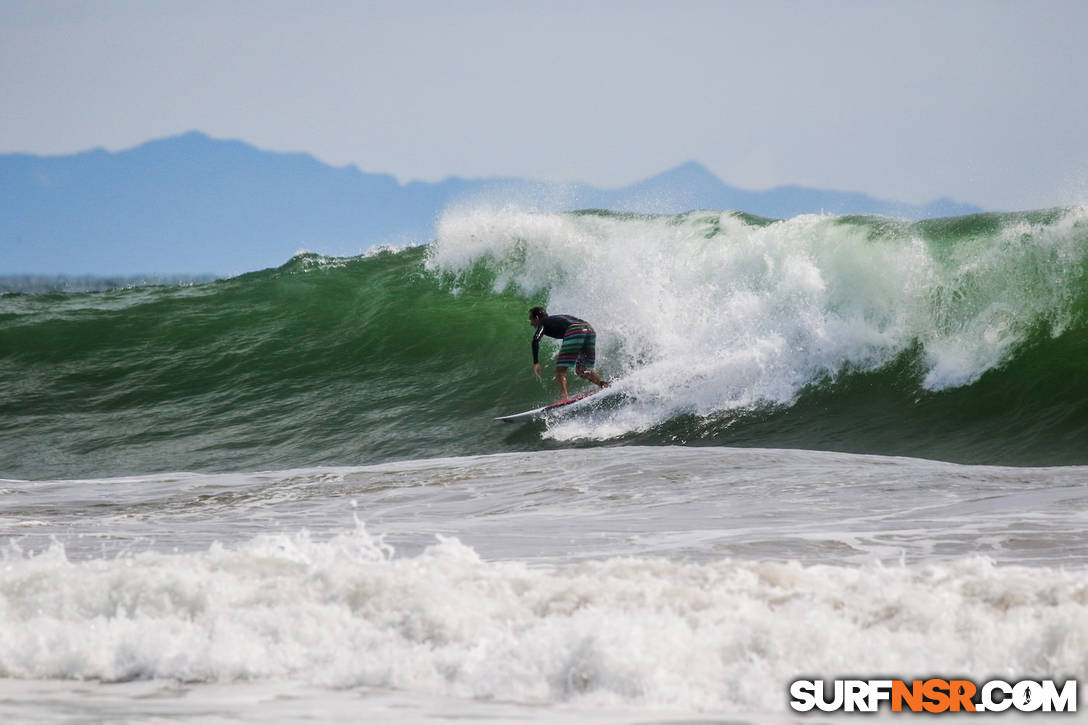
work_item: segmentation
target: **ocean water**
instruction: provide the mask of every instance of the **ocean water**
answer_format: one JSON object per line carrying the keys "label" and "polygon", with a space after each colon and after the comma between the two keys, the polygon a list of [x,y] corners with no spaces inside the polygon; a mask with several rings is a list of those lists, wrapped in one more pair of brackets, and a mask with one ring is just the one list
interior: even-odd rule
{"label": "ocean water", "polygon": [[[913,223],[885,218],[815,216],[776,221],[728,211],[662,216],[467,209],[447,212],[433,244],[345,259],[302,253],[280,267],[223,280],[79,290],[36,287],[0,296],[0,713],[3,722],[745,722],[839,721],[858,716],[797,715],[788,708],[788,682],[798,678],[950,676],[1088,681],[1088,209],[1072,208]],[[615,380],[614,394],[569,416],[508,426],[492,418],[551,400],[551,382],[532,377],[526,309],[535,304],[585,317],[598,329],[599,371]]]}

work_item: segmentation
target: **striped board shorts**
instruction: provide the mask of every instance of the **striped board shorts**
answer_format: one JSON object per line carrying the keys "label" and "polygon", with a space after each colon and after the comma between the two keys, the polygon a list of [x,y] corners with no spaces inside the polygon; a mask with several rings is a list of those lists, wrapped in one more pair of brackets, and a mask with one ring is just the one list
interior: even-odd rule
{"label": "striped board shorts", "polygon": [[588,369],[592,369],[595,363],[595,331],[587,324],[576,324],[569,325],[564,335],[557,357],[556,366],[562,368],[568,368],[581,365]]}

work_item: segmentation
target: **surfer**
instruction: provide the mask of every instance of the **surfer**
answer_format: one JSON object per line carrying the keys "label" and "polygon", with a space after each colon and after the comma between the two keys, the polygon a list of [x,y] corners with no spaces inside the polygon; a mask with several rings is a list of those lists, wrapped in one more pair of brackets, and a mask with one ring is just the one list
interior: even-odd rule
{"label": "surfer", "polygon": [[567,368],[574,367],[577,375],[603,388],[609,386],[609,382],[599,377],[592,369],[595,363],[595,344],[596,334],[592,327],[584,320],[565,314],[549,315],[543,307],[536,306],[529,310],[529,323],[537,329],[532,337],[533,371],[535,376],[540,377],[541,371],[539,360],[539,341],[543,335],[562,340],[556,362],[555,380],[561,394],[560,403],[569,400],[566,375]]}

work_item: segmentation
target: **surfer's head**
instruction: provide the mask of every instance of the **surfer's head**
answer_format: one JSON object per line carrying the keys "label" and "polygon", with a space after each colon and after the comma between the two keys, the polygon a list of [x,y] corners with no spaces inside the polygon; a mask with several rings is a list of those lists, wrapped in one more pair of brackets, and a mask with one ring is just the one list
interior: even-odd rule
{"label": "surfer's head", "polygon": [[534,325],[539,325],[542,320],[547,316],[547,312],[545,308],[540,306],[534,306],[529,311],[529,322]]}

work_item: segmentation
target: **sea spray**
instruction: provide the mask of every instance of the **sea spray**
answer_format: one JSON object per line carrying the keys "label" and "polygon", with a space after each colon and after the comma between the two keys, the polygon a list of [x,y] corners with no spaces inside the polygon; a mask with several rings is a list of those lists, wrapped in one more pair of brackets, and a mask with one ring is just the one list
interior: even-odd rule
{"label": "sea spray", "polygon": [[561,439],[606,438],[652,429],[687,413],[700,418],[791,405],[806,388],[831,384],[841,376],[878,371],[915,352],[920,391],[933,392],[968,386],[1004,364],[1040,330],[1055,338],[1074,324],[1083,325],[1084,265],[1088,247],[1088,209],[1080,207],[1060,212],[978,217],[915,224],[878,218],[807,216],[777,222],[735,213],[694,212],[678,216],[649,216],[591,212],[563,215],[507,211],[447,215],[428,254],[428,267],[453,276],[491,272],[495,292],[512,289],[529,298],[547,299],[552,310],[582,315],[598,327],[605,363],[637,402],[608,414],[557,424],[548,434]]}
{"label": "sea spray", "polygon": [[[597,212],[563,214],[465,210],[445,216],[434,244],[344,259],[303,253],[277,268],[187,287],[156,286],[77,293],[0,295],[0,475],[33,478],[180,470],[248,470],[305,465],[349,465],[408,458],[603,444],[702,444],[787,447],[908,455],[968,462],[1044,465],[1088,462],[1082,440],[1088,432],[1088,284],[1085,280],[1086,211],[1074,209],[911,222],[881,218],[810,216],[777,222],[730,211],[652,216]],[[550,402],[555,389],[531,375],[526,309],[541,303],[590,319],[598,331],[599,370],[623,388],[622,402],[548,426],[495,427],[493,417]]]}

